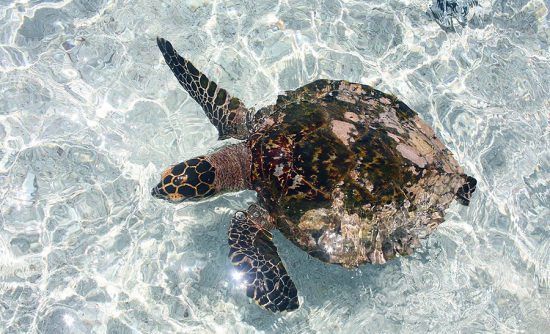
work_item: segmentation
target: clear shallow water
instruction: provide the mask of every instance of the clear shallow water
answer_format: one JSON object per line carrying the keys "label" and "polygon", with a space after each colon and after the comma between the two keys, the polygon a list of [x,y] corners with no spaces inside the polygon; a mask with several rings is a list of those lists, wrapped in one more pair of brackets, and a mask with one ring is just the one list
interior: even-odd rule
{"label": "clear shallow water", "polygon": [[[544,1],[482,1],[469,25],[455,33],[445,33],[427,14],[430,1],[167,1],[0,1],[0,333],[256,332],[302,333],[405,332],[457,332],[542,333],[550,327],[549,134],[548,118],[550,73],[548,3]],[[232,279],[227,258],[226,231],[231,214],[255,199],[252,193],[229,194],[200,204],[174,206],[151,198],[149,191],[165,166],[221,146],[216,141],[216,133],[199,108],[176,83],[155,45],[157,34],[171,40],[178,50],[248,105],[261,107],[273,102],[279,91],[295,88],[318,78],[338,78],[370,84],[400,97],[430,123],[467,171],[478,179],[478,190],[470,207],[452,206],[444,223],[417,254],[380,266],[364,266],[352,272],[311,259],[276,232],[275,240],[300,292],[302,308],[287,315],[271,315],[249,302]]]}

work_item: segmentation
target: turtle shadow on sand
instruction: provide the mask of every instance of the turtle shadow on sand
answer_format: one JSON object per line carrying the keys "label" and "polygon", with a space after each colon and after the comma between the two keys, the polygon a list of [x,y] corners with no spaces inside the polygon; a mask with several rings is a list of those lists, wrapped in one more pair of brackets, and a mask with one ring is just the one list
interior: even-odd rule
{"label": "turtle shadow on sand", "polygon": [[[157,43],[167,64],[186,91],[202,108],[212,124],[217,128],[220,140],[231,138],[241,141],[226,145],[214,152],[174,164],[161,173],[161,180],[151,191],[152,196],[174,203],[204,200],[219,194],[248,190],[254,191],[257,196],[256,202],[230,215],[222,214],[229,225],[226,242],[209,240],[210,249],[228,249],[230,262],[242,290],[260,306],[272,312],[292,311],[299,308],[300,299],[312,300],[318,290],[306,287],[316,280],[315,288],[330,280],[337,284],[365,271],[374,276],[375,268],[347,271],[336,266],[328,268],[318,278],[312,275],[319,267],[303,262],[308,269],[300,274],[306,294],[300,294],[281,257],[270,230],[276,230],[306,254],[322,261],[351,269],[366,263],[383,264],[396,257],[412,254],[424,238],[443,222],[446,209],[454,200],[467,207],[476,186],[477,180],[467,175],[435,133],[414,111],[396,97],[369,86],[342,80],[318,80],[278,96],[276,104],[257,110],[247,108],[241,101],[219,86],[175,51],[171,43],[158,37]],[[219,273],[209,272],[205,278],[224,282]],[[290,244],[282,243],[284,250],[293,249]],[[339,285],[338,294],[343,294]]]}

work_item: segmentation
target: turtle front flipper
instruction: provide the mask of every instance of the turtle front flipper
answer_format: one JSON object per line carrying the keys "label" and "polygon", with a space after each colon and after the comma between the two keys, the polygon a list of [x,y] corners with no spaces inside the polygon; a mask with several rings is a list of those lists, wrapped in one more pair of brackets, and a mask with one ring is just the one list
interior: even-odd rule
{"label": "turtle front flipper", "polygon": [[272,240],[272,234],[261,226],[259,222],[269,220],[268,212],[257,205],[253,205],[245,212],[237,212],[232,220],[229,230],[228,241],[230,248],[229,256],[232,263],[236,268],[246,288],[247,296],[254,299],[257,304],[266,309],[275,312],[296,310],[299,306],[296,286],[289,276],[278,254],[277,249]]}
{"label": "turtle front flipper", "polygon": [[239,139],[244,139],[248,137],[249,133],[247,124],[250,122],[251,113],[243,104],[239,99],[230,96],[227,91],[220,87],[213,81],[210,80],[202,73],[189,61],[180,56],[174,49],[169,41],[162,38],[157,37],[157,44],[163,55],[166,62],[169,66],[180,83],[189,94],[202,108],[213,125],[218,129],[220,139],[231,137]]}

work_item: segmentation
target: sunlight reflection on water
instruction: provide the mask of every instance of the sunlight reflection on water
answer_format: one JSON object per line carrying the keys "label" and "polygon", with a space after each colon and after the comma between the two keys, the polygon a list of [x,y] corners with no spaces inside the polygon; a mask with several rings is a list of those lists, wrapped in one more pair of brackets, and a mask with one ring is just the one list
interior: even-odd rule
{"label": "sunlight reflection on water", "polygon": [[[418,0],[362,1],[305,0],[265,1],[61,1],[3,1],[0,5],[0,234],[0,326],[7,333],[247,332],[310,333],[318,332],[353,333],[371,329],[380,332],[544,332],[550,325],[548,294],[550,279],[548,110],[549,106],[548,3],[538,0],[480,1],[480,9],[470,23],[455,33],[444,32],[427,13],[431,2]],[[363,266],[353,272],[310,259],[277,232],[274,239],[299,290],[302,308],[288,315],[270,315],[247,300],[227,260],[226,232],[231,215],[255,199],[251,191],[230,194],[196,204],[175,206],[151,198],[149,190],[165,166],[219,147],[215,131],[199,108],[177,84],[154,44],[158,34],[172,41],[179,51],[249,106],[261,107],[273,102],[278,92],[296,88],[318,78],[344,79],[369,84],[398,96],[430,123],[464,168],[480,182],[471,207],[451,206],[445,221],[416,254],[381,266]]]}

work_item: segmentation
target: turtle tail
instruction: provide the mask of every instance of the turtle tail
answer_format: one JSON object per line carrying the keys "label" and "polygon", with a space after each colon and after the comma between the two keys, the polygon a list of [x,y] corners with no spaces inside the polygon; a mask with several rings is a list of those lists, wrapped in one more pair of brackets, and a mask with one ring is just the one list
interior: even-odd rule
{"label": "turtle tail", "polygon": [[456,194],[457,197],[460,203],[465,206],[468,206],[470,202],[472,194],[476,190],[477,180],[474,178],[470,176],[466,176],[466,183],[461,186],[458,190]]}

